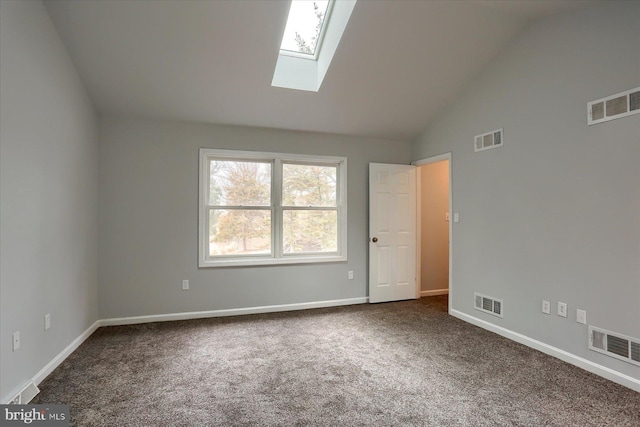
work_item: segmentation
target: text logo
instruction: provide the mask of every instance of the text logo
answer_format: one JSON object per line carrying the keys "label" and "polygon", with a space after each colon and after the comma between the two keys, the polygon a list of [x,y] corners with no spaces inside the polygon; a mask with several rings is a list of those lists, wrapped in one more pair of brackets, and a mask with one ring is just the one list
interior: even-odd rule
{"label": "text logo", "polygon": [[0,424],[3,426],[23,426],[27,425],[47,427],[58,427],[69,426],[69,405],[0,405]]}

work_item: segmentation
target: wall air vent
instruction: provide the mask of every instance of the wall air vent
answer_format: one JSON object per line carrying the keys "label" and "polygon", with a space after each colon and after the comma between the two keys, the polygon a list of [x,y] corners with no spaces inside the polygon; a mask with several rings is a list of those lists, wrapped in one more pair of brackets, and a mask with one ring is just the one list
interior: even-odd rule
{"label": "wall air vent", "polygon": [[495,316],[503,318],[503,302],[502,300],[476,293],[474,293],[475,303],[474,305],[476,309]]}
{"label": "wall air vent", "polygon": [[486,150],[492,148],[501,147],[503,144],[503,129],[502,128],[490,132],[475,136],[474,141],[474,151],[476,152]]}
{"label": "wall air vent", "polygon": [[640,339],[634,338],[602,329],[591,326],[589,328],[589,349],[596,351],[627,362],[633,364],[640,366]]}
{"label": "wall air vent", "polygon": [[631,115],[640,113],[640,87],[633,89],[593,101],[589,102],[587,106],[587,113],[588,125],[596,124]]}
{"label": "wall air vent", "polygon": [[13,397],[9,404],[28,404],[40,391],[33,381],[24,386],[24,387],[18,394]]}

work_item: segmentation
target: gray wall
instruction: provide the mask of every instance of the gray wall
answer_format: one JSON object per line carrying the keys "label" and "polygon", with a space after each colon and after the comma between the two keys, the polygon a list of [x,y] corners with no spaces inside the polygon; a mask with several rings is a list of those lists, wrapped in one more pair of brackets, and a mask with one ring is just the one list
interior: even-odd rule
{"label": "gray wall", "polygon": [[[368,162],[410,163],[411,143],[373,140],[363,138],[226,126],[206,125],[161,121],[141,121],[112,118],[101,120],[100,133],[99,250],[99,312],[101,318],[109,318],[264,306],[363,297],[367,295]],[[348,262],[323,264],[237,268],[197,268],[198,172],[198,151],[200,147],[343,156],[348,157]],[[181,279],[190,279],[191,290],[181,291]],[[354,270],[354,281],[347,280],[348,270]]]}
{"label": "gray wall", "polygon": [[[639,379],[639,367],[587,350],[587,326],[575,323],[576,308],[587,310],[587,323],[640,339],[640,114],[589,127],[586,123],[586,102],[640,86],[640,2],[608,3],[537,23],[513,42],[473,84],[437,119],[414,145],[413,160],[452,151],[453,210],[460,213],[460,222],[453,226],[453,308]],[[473,291],[504,299],[504,320],[473,309]],[[473,136],[504,126],[504,147],[477,153],[473,151]],[[569,304],[569,318],[541,314],[541,299],[551,300],[554,314],[558,300]]]}
{"label": "gray wall", "polygon": [[[41,2],[1,2],[0,17],[0,228],[1,238],[0,265],[0,399],[7,400],[59,353],[97,320],[97,165],[98,157],[95,113],[64,47]],[[11,351],[12,334],[21,331],[22,347],[16,352]],[[47,312],[51,314],[52,328],[44,332],[44,316]]]}

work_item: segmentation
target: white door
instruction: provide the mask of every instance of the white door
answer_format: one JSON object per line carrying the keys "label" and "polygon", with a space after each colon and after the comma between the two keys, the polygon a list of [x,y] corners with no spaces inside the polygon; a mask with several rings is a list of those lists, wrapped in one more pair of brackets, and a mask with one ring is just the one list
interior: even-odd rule
{"label": "white door", "polygon": [[370,221],[369,226],[369,301],[373,303],[417,298],[416,287],[416,166],[370,163],[369,168]]}

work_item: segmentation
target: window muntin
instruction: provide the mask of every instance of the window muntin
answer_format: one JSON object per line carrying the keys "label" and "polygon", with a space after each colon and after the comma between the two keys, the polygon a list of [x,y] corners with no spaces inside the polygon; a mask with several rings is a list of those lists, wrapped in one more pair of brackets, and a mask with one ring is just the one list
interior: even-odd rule
{"label": "window muntin", "polygon": [[343,261],[347,260],[346,229],[346,159],[341,157],[312,156],[205,149],[201,149],[199,263],[201,267]]}

